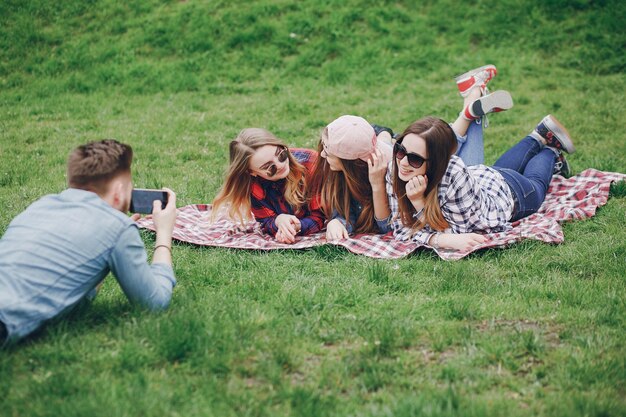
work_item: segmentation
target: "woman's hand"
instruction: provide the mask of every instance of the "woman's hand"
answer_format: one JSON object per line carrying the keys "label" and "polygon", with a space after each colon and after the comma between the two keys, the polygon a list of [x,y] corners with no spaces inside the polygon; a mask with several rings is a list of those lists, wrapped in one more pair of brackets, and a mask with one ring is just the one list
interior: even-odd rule
{"label": "woman's hand", "polygon": [[339,221],[339,220],[335,219],[330,221],[327,225],[326,238],[328,240],[345,239],[349,238],[348,232],[345,226]]}
{"label": "woman's hand", "polygon": [[405,186],[405,189],[407,197],[415,208],[418,211],[424,208],[425,202],[425,198],[424,194],[428,183],[428,178],[424,175],[416,175],[416,176],[408,180]]}
{"label": "woman's hand", "polygon": [[[446,233],[439,234],[438,243],[438,247],[446,249],[451,249],[459,251],[467,251],[485,242],[488,239],[483,235],[475,233],[464,233],[460,234]],[[432,245],[434,237],[430,239],[430,244]]]}
{"label": "woman's hand", "polygon": [[384,189],[385,185],[385,177],[387,170],[388,161],[384,154],[377,147],[371,154],[368,160],[368,174],[370,183],[373,189],[377,187]]}
{"label": "woman's hand", "polygon": [[279,230],[276,234],[275,236],[276,240],[280,243],[291,244],[295,243],[295,236],[289,235],[287,235],[283,233]]}
{"label": "woman's hand", "polygon": [[275,222],[278,229],[276,236],[277,240],[282,243],[291,243],[295,242],[295,237],[301,229],[301,225],[300,221],[296,216],[287,214],[281,214],[276,217]]}

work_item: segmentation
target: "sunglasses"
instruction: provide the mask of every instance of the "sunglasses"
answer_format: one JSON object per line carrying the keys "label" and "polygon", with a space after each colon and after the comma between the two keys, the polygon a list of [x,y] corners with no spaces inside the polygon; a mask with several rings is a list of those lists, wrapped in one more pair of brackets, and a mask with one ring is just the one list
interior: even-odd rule
{"label": "sunglasses", "polygon": [[402,160],[406,156],[408,160],[409,165],[414,168],[420,168],[428,159],[424,158],[416,153],[407,152],[406,148],[400,143],[396,142],[394,146],[393,150],[395,157],[398,161]]}
{"label": "sunglasses", "polygon": [[[275,155],[280,163],[282,163],[286,161],[288,157],[288,150],[286,147],[282,147],[278,146],[277,150]],[[276,175],[278,169],[275,163],[270,164],[266,169],[266,173],[268,177],[272,177]]]}

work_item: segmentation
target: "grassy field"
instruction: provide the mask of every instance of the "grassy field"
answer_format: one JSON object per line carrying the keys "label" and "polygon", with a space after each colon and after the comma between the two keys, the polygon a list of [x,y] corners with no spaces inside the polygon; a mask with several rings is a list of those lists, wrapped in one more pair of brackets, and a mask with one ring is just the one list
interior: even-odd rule
{"label": "grassy field", "polygon": [[[257,252],[174,245],[174,261],[178,282],[170,310],[158,315],[131,308],[113,278],[107,279],[99,297],[16,347],[0,352],[0,415],[5,416],[554,416],[626,416],[626,185],[613,186],[610,201],[591,219],[564,225],[565,242],[558,246],[526,241],[504,250],[487,250],[457,262],[443,262],[427,250],[398,261],[374,261],[331,246],[302,251]],[[61,2],[4,0],[0,7],[0,234],[14,217],[40,196],[65,189],[65,159],[72,148],[87,141],[114,136],[135,149],[134,182],[137,187],[172,187],[181,205],[211,201],[220,186],[227,161],[227,144],[244,126],[266,127],[294,146],[315,147],[322,127],[340,114],[357,114],[399,130],[418,117],[431,114],[452,120],[462,104],[451,77],[476,66],[494,62],[500,70],[492,88],[510,90],[516,103],[512,110],[492,117],[486,133],[487,164],[529,131],[545,114],[553,113],[569,128],[579,151],[568,159],[575,174],[589,167],[626,173],[626,31],[626,3],[615,0],[505,0],[497,2],[415,1],[157,1],[69,0]],[[153,235],[143,234],[148,248],[153,247]]]}

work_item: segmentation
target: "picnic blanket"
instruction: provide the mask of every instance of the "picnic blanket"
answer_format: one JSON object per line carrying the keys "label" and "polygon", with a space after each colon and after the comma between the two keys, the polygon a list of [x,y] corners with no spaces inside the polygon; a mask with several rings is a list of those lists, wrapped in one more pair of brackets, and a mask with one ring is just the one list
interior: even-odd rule
{"label": "picnic blanket", "polygon": [[[360,234],[344,240],[327,241],[324,232],[298,238],[294,244],[280,244],[272,237],[262,233],[257,222],[252,221],[242,226],[227,218],[219,218],[211,224],[211,205],[207,204],[190,205],[179,208],[173,236],[174,239],[197,245],[257,250],[300,249],[329,244],[341,246],[354,253],[374,258],[394,259],[403,257],[422,247],[433,249],[442,259],[449,260],[460,259],[477,250],[496,247],[504,247],[524,239],[533,239],[551,243],[562,243],[564,238],[560,222],[587,218],[594,215],[598,207],[606,204],[611,182],[626,180],[626,174],[599,171],[594,169],[587,169],[580,174],[568,179],[557,175],[553,177],[545,200],[538,212],[512,224],[513,228],[505,232],[489,234],[487,241],[467,251],[458,251],[432,248],[409,241],[396,241],[392,235]],[[139,226],[154,231],[152,219],[148,216],[138,221]]]}

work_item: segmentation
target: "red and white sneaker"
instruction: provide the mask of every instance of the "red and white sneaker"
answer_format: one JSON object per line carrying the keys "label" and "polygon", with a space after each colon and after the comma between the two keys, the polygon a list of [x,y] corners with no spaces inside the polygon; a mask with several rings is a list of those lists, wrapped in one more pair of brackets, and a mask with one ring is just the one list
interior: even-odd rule
{"label": "red and white sneaker", "polygon": [[468,120],[474,120],[479,119],[489,113],[501,112],[509,109],[513,107],[513,101],[510,93],[504,90],[498,90],[488,95],[481,97],[465,107],[465,108],[461,115]]}
{"label": "red and white sneaker", "polygon": [[469,71],[454,78],[456,82],[460,93],[462,97],[466,97],[471,89],[476,86],[480,87],[482,95],[488,94],[487,83],[496,76],[497,72],[495,65],[490,64]]}

